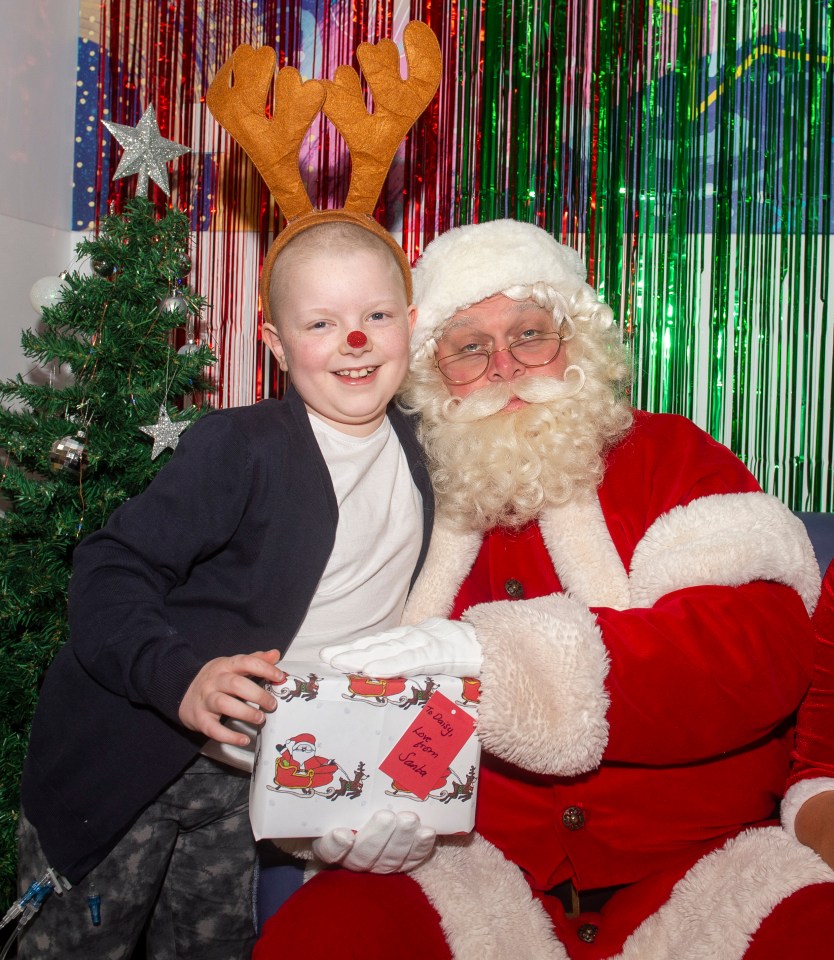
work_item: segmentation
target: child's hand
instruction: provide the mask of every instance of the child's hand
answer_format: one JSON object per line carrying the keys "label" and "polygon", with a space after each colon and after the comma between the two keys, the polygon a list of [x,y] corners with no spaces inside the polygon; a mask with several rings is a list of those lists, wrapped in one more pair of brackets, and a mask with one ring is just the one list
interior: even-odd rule
{"label": "child's hand", "polygon": [[[261,710],[270,712],[276,707],[274,697],[251,678],[257,678],[280,684],[285,674],[274,665],[281,655],[277,649],[214,659],[204,665],[190,684],[179,707],[179,720],[189,729],[200,732],[213,740],[238,746],[246,746],[250,739],[245,735],[229,729],[221,723],[221,718],[226,717],[261,725],[265,718]],[[257,704],[262,710],[249,705],[246,701]]]}

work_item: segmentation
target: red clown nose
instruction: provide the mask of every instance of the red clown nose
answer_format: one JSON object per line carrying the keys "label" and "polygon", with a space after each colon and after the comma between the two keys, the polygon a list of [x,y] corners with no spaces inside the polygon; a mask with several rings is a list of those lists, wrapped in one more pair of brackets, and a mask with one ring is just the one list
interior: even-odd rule
{"label": "red clown nose", "polygon": [[367,344],[367,337],[363,332],[354,330],[350,332],[347,336],[346,340],[349,347],[356,349],[363,347]]}

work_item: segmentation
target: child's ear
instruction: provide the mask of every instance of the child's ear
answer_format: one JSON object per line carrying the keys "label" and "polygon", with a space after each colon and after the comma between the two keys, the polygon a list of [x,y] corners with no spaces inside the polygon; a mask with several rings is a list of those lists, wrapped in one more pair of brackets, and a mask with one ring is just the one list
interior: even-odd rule
{"label": "child's ear", "polygon": [[269,323],[264,323],[262,329],[262,333],[263,339],[271,353],[275,358],[281,370],[286,372],[288,368],[285,356],[283,345],[279,334],[275,326]]}
{"label": "child's ear", "polygon": [[410,335],[413,332],[416,324],[418,313],[417,308],[413,303],[408,307],[407,314],[408,326]]}

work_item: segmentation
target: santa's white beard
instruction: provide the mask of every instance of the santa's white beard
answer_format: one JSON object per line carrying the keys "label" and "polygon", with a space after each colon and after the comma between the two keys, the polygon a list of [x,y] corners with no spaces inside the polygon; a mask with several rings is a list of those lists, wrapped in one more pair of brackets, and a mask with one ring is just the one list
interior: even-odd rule
{"label": "santa's white beard", "polygon": [[[583,371],[574,365],[566,371],[564,381],[548,377],[524,377],[511,383],[490,385],[462,399],[450,398],[434,406],[437,414],[422,413],[421,439],[429,455],[439,514],[464,528],[483,530],[499,525],[518,527],[538,517],[544,505],[562,503],[574,497],[591,494],[603,475],[603,451],[613,435],[619,435],[630,420],[626,405],[616,402],[609,387],[587,382]],[[528,404],[512,412],[503,410],[514,395]]]}

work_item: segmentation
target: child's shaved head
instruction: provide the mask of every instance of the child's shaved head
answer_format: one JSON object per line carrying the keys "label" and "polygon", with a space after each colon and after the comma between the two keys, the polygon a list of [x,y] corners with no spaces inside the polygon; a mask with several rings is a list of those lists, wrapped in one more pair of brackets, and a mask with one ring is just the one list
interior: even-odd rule
{"label": "child's shaved head", "polygon": [[284,285],[291,265],[324,254],[338,257],[344,254],[365,251],[376,255],[388,264],[399,279],[406,296],[407,290],[401,266],[392,250],[386,242],[368,230],[354,223],[337,221],[324,223],[308,228],[290,241],[277,257],[272,268],[269,290],[269,307],[274,324],[280,324],[280,304],[284,294]]}

